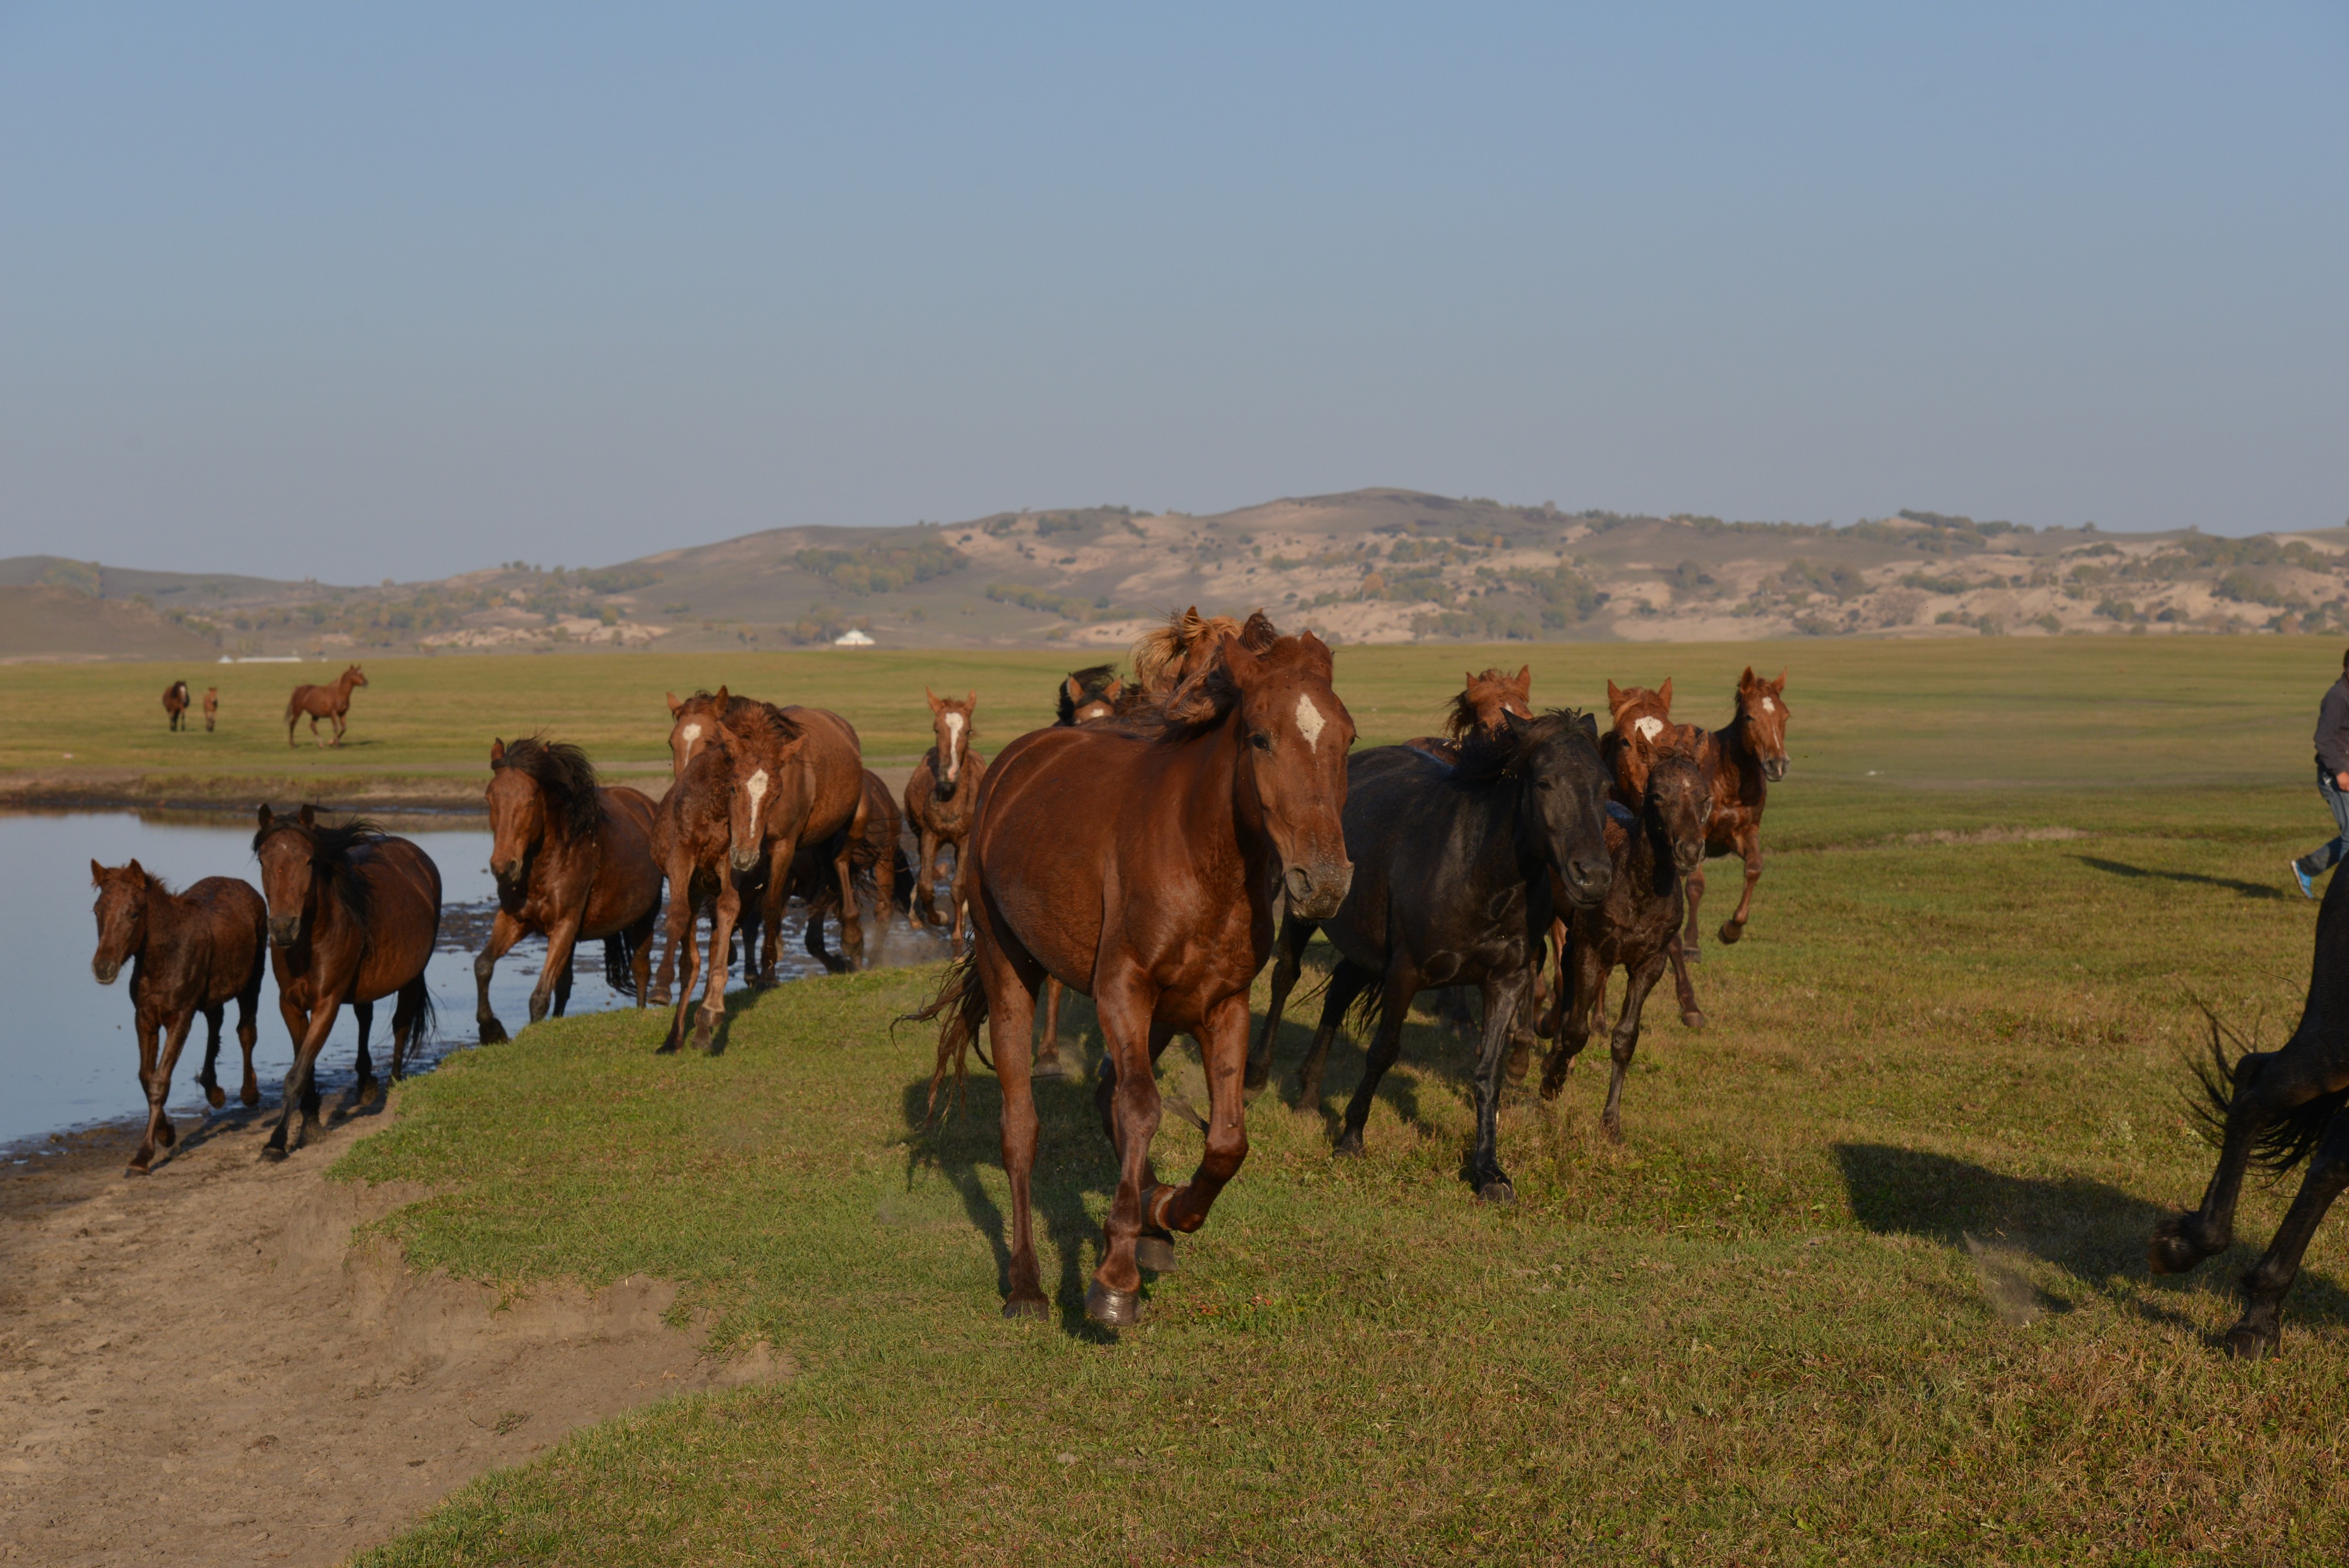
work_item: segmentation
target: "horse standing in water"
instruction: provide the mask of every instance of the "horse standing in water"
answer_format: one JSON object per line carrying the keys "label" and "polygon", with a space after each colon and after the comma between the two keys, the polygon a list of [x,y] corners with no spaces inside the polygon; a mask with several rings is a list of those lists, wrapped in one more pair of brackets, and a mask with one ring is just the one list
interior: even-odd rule
{"label": "horse standing in water", "polygon": [[[910,915],[916,924],[938,924],[935,891],[941,846],[953,847],[958,871],[987,765],[985,758],[970,748],[975,733],[976,691],[962,700],[937,697],[926,687],[925,695],[933,714],[934,743],[909,775],[904,796],[905,818],[918,835],[918,856],[913,877]],[[968,916],[957,877],[949,890],[947,919],[952,957],[962,956]]]}
{"label": "horse standing in water", "polygon": [[295,747],[294,732],[302,717],[308,717],[314,744],[325,745],[318,738],[317,722],[321,717],[331,720],[334,747],[341,746],[347,728],[347,719],[353,689],[369,684],[359,666],[354,662],[330,685],[298,684],[290,695],[285,713],[288,747]]}
{"label": "horse standing in water", "polygon": [[[407,1051],[429,1026],[433,1006],[424,974],[437,938],[442,884],[436,866],[419,846],[357,820],[336,827],[318,826],[312,806],[304,805],[295,818],[277,817],[264,805],[254,843],[268,909],[268,938],[281,1009],[295,1045],[281,1116],[263,1153],[282,1160],[319,1127],[315,1063],[345,1002],[352,1004],[359,1023],[357,1081],[349,1104],[371,1103],[377,1087],[367,1044],[375,1001],[395,995],[391,1079],[401,1077]],[[297,1105],[301,1127],[288,1138]]]}
{"label": "horse standing in water", "polygon": [[2212,1064],[2199,1073],[2209,1106],[2202,1117],[2220,1141],[2218,1163],[2199,1208],[2159,1222],[2149,1243],[2149,1265],[2153,1273],[2184,1272],[2232,1245],[2234,1211],[2247,1167],[2256,1163],[2279,1176],[2305,1162],[2307,1174],[2264,1254],[2242,1277],[2246,1306],[2223,1343],[2230,1356],[2258,1360],[2279,1353],[2282,1300],[2297,1278],[2302,1254],[2332,1204],[2349,1182],[2349,877],[2335,874],[2324,893],[2316,921],[2312,974],[2301,1019],[2290,1038],[2275,1052],[2246,1052],[2230,1064],[2223,1058],[2218,1024],[2212,1021]]}
{"label": "horse standing in water", "polygon": [[98,984],[112,985],[126,961],[133,964],[130,987],[140,1059],[140,1076],[150,1111],[145,1137],[129,1163],[129,1174],[146,1174],[159,1147],[172,1147],[177,1135],[164,1106],[177,1062],[197,1012],[206,1019],[209,1038],[198,1081],[214,1109],[225,1104],[216,1075],[225,1006],[233,999],[238,1005],[236,1034],[244,1060],[240,1102],[253,1106],[260,1098],[252,1059],[257,1037],[255,1012],[264,962],[267,915],[262,898],[241,878],[207,877],[177,896],[133,859],[122,867],[90,866],[98,939],[91,967]]}
{"label": "horse standing in water", "polygon": [[[715,1024],[723,1015],[723,984],[735,926],[745,906],[745,890],[728,865],[731,836],[730,806],[738,743],[719,720],[709,719],[696,738],[692,755],[658,804],[652,836],[652,851],[667,885],[667,943],[654,1000],[665,1002],[670,976],[677,973],[676,1009],[661,1052],[675,1052],[685,1043],[685,1016],[701,967],[694,936],[704,908],[711,911],[709,961],[713,972],[709,995],[695,1023],[694,1039],[698,1050],[712,1044]],[[763,865],[750,880],[763,888]],[[751,967],[746,943],[745,969]]]}
{"label": "horse standing in water", "polygon": [[219,704],[217,687],[208,687],[203,696],[202,708],[205,731],[209,733],[214,732]]}
{"label": "horse standing in water", "polygon": [[1557,1040],[1547,1063],[1540,1092],[1547,1100],[1557,1096],[1573,1060],[1587,1044],[1594,1015],[1602,1016],[1607,977],[1618,964],[1627,970],[1626,999],[1609,1043],[1613,1066],[1602,1122],[1609,1137],[1620,1142],[1620,1095],[1637,1045],[1646,996],[1670,963],[1682,915],[1682,880],[1701,859],[1713,807],[1713,791],[1699,753],[1668,730],[1651,742],[1646,731],[1634,729],[1629,742],[1644,782],[1640,808],[1611,822],[1607,836],[1614,875],[1604,900],[1567,913],[1552,933],[1559,947],[1557,1002],[1539,1032]]}
{"label": "horse standing in water", "polygon": [[[1713,809],[1705,846],[1706,857],[1735,855],[1744,862],[1744,897],[1717,934],[1725,946],[1742,939],[1763,865],[1760,833],[1769,784],[1784,781],[1790,768],[1785,745],[1788,714],[1783,698],[1786,671],[1773,680],[1759,680],[1749,665],[1740,678],[1735,695],[1736,713],[1727,726],[1709,733],[1704,755],[1713,788]],[[1702,860],[1687,877],[1687,924],[1682,945],[1687,962],[1701,960],[1699,906],[1706,886]]]}
{"label": "horse standing in water", "polygon": [[167,729],[171,732],[181,732],[186,728],[186,714],[192,703],[190,689],[185,680],[176,680],[166,688],[162,697],[162,704],[167,716]]}
{"label": "horse standing in water", "polygon": [[[869,895],[877,927],[885,935],[893,908],[909,909],[914,877],[902,847],[903,819],[885,783],[868,769],[863,773],[863,809],[857,825],[848,835],[852,889],[861,901]],[[793,863],[790,893],[805,900],[805,948],[832,973],[844,972],[853,966],[849,959],[831,952],[824,944],[825,918],[839,910],[839,896],[830,860],[834,846],[830,844],[802,851]],[[877,961],[878,952],[863,955],[862,962]]]}
{"label": "horse standing in water", "polygon": [[490,1002],[490,983],[498,960],[525,935],[542,935],[548,941],[544,964],[528,1002],[530,1022],[564,1014],[572,985],[574,943],[602,939],[607,982],[644,1007],[649,984],[652,932],[661,906],[662,876],[651,855],[654,802],[634,788],[601,786],[592,763],[579,748],[531,737],[508,745],[495,739],[490,753],[492,777],[485,793],[492,836],[490,863],[500,905],[485,946],[474,962],[479,1035],[485,1045],[508,1038]]}
{"label": "horse standing in water", "polygon": [[[985,782],[968,867],[976,942],[918,1018],[942,1020],[931,1103],[987,1027],[1002,1090],[1002,1147],[1013,1225],[1007,1317],[1045,1314],[1030,1205],[1039,1127],[1030,1075],[1036,993],[1047,974],[1093,995],[1109,1056],[1096,1097],[1121,1164],[1102,1262],[1085,1298],[1088,1317],[1115,1326],[1137,1321],[1144,1231],[1162,1266],[1172,1261],[1171,1232],[1196,1231],[1247,1151],[1241,1086],[1248,1049],[1248,987],[1271,949],[1278,900],[1306,919],[1327,918],[1340,903],[1350,877],[1340,822],[1353,723],[1330,686],[1330,653],[1311,633],[1283,638],[1259,612],[1136,726],[1056,726],[1020,736],[1000,752]],[[1177,1032],[1200,1043],[1212,1101],[1203,1160],[1187,1184],[1160,1185],[1149,1155],[1161,1108],[1152,1064]]]}
{"label": "horse standing in water", "polygon": [[1349,1006],[1362,999],[1371,1033],[1363,1075],[1348,1107],[1337,1153],[1357,1156],[1379,1083],[1396,1058],[1411,999],[1432,987],[1474,982],[1482,992],[1485,1022],[1475,1075],[1476,1137],[1466,1176],[1481,1200],[1511,1201],[1515,1190],[1497,1159],[1497,1107],[1506,1057],[1554,915],[1553,886],[1586,907],[1607,896],[1613,873],[1604,834],[1608,776],[1598,754],[1596,724],[1586,715],[1561,711],[1530,722],[1508,716],[1499,736],[1474,735],[1451,766],[1408,746],[1380,748],[1359,755],[1350,765],[1344,816],[1347,851],[1356,869],[1352,888],[1332,916],[1319,920],[1292,910],[1282,925],[1268,1016],[1247,1069],[1252,1085],[1269,1076],[1274,1040],[1308,940],[1319,926],[1341,955],[1328,984],[1320,1023],[1299,1072],[1299,1105],[1317,1106],[1326,1052]]}

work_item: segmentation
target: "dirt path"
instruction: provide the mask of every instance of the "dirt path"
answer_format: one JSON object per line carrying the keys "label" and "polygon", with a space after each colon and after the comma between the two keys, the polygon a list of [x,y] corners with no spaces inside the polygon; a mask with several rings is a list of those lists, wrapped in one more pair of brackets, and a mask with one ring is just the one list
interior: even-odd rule
{"label": "dirt path", "polygon": [[217,1118],[144,1180],[119,1174],[136,1135],[97,1135],[30,1173],[0,1179],[0,1559],[53,1565],[328,1563],[388,1537],[481,1470],[526,1461],[575,1428],[669,1395],[789,1375],[766,1350],[721,1365],[700,1355],[701,1334],[664,1325],[673,1289],[639,1277],[595,1293],[551,1287],[499,1309],[486,1288],[409,1272],[379,1247],[351,1248],[351,1229],[422,1193],[323,1181],[325,1167],[382,1118],[364,1116],[281,1166],[255,1159],[266,1124],[251,1114]]}

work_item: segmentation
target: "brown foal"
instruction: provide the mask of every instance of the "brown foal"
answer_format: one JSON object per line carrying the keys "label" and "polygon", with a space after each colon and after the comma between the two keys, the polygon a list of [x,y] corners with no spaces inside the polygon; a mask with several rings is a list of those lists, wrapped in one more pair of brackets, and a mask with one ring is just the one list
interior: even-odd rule
{"label": "brown foal", "polygon": [[[933,715],[934,743],[910,774],[904,794],[905,817],[917,834],[919,846],[912,889],[911,918],[918,925],[938,924],[935,891],[941,847],[952,846],[958,870],[988,763],[974,750],[976,691],[961,700],[936,695],[926,687],[925,694]],[[962,956],[968,914],[960,895],[950,883],[947,915],[951,957]]]}

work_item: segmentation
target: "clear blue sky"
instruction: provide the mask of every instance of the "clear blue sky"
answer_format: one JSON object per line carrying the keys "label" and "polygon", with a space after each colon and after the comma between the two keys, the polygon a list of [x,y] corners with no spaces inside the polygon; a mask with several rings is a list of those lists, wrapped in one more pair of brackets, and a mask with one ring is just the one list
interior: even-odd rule
{"label": "clear blue sky", "polygon": [[1909,505],[2044,524],[2247,530],[2339,525],[2349,514],[2349,6],[2281,5],[771,6],[25,5],[0,0],[0,551],[348,580],[435,576],[509,557],[587,565],[786,523],[884,524],[1100,501],[1206,512],[1276,496],[1386,483],[1537,503],[1840,522]]}

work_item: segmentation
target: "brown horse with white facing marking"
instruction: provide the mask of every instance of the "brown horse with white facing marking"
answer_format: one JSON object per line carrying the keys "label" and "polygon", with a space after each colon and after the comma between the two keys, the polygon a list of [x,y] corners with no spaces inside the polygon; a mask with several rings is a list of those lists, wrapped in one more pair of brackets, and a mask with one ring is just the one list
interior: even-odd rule
{"label": "brown horse with white facing marking", "polygon": [[[1249,985],[1271,951],[1278,901],[1308,918],[1329,916],[1344,898],[1351,875],[1340,823],[1353,722],[1331,688],[1331,655],[1312,634],[1283,638],[1260,613],[1136,725],[1050,727],[1013,740],[988,772],[968,847],[975,945],[919,1017],[943,1020],[931,1096],[957,1077],[982,1024],[988,1030],[1002,1092],[1002,1147],[1013,1225],[1007,1317],[1045,1314],[1030,1210],[1039,1127],[1029,1070],[1037,991],[1048,974],[1093,996],[1109,1055],[1097,1096],[1121,1165],[1102,1262],[1085,1300],[1088,1316],[1113,1326],[1136,1321],[1145,1229],[1171,1260],[1170,1233],[1195,1231],[1247,1152],[1241,1087],[1249,1047]],[[1178,1032],[1200,1042],[1212,1103],[1202,1162],[1187,1184],[1160,1185],[1149,1156],[1161,1109],[1153,1061]]]}
{"label": "brown horse with white facing marking", "polygon": [[350,664],[336,681],[327,685],[299,684],[291,694],[285,712],[288,748],[295,746],[294,732],[301,719],[307,716],[315,744],[325,745],[318,736],[318,719],[325,718],[331,722],[334,746],[340,747],[347,730],[347,719],[353,689],[369,684],[358,664]]}
{"label": "brown horse with white facing marking", "polygon": [[146,1134],[129,1164],[129,1174],[146,1174],[158,1149],[176,1143],[176,1132],[164,1108],[173,1072],[196,1013],[202,1012],[209,1031],[203,1064],[197,1079],[215,1109],[226,1101],[216,1077],[225,1005],[233,999],[239,1008],[236,1033],[244,1058],[241,1103],[253,1106],[260,1098],[252,1059],[257,1037],[255,1012],[264,968],[266,909],[261,898],[241,878],[208,877],[176,895],[133,859],[121,868],[90,864],[98,940],[91,968],[99,984],[111,985],[126,961],[132,963],[130,988],[140,1060],[140,1076],[150,1111]]}
{"label": "brown horse with white facing marking", "polygon": [[[268,909],[268,936],[282,1012],[295,1042],[295,1058],[285,1083],[284,1109],[263,1154],[282,1160],[319,1127],[315,1064],[343,1004],[351,1003],[361,1025],[353,1105],[371,1102],[377,1090],[366,1038],[375,1001],[394,995],[392,1080],[401,1077],[408,1048],[419,1040],[432,1012],[425,974],[437,936],[442,884],[436,866],[419,846],[360,822],[322,827],[306,804],[295,818],[277,817],[264,804],[254,842]],[[288,1137],[297,1105],[302,1117],[299,1130]]]}
{"label": "brown horse with white facing marking", "polygon": [[186,715],[192,702],[190,688],[184,680],[176,680],[166,688],[162,697],[162,704],[167,716],[167,729],[175,732],[186,729]]}
{"label": "brown horse with white facing marking", "polygon": [[602,939],[608,982],[644,1007],[649,985],[651,938],[661,903],[662,875],[650,852],[655,804],[635,788],[601,786],[592,763],[579,748],[531,736],[508,746],[499,738],[490,750],[492,777],[485,793],[492,836],[490,868],[497,885],[499,909],[484,948],[474,962],[480,1040],[488,1044],[508,1038],[490,1002],[489,989],[497,961],[525,935],[543,935],[548,941],[544,965],[528,1002],[530,1022],[564,1014],[571,987],[574,943]]}
{"label": "brown horse with white facing marking", "polygon": [[1528,664],[1512,676],[1493,666],[1479,673],[1464,672],[1464,689],[1444,706],[1444,732],[1439,736],[1421,736],[1403,742],[1449,763],[1459,761],[1461,744],[1473,736],[1497,738],[1506,727],[1507,714],[1529,721],[1535,717],[1530,702],[1531,671]]}
{"label": "brown horse with white facing marking", "polygon": [[[1736,855],[1744,864],[1744,896],[1717,935],[1724,945],[1735,944],[1743,936],[1763,867],[1760,833],[1769,784],[1784,781],[1790,768],[1785,746],[1788,714],[1784,699],[1786,671],[1773,680],[1758,680],[1750,665],[1742,673],[1735,694],[1736,712],[1727,726],[1710,732],[1706,756],[1712,778],[1713,807],[1705,846],[1706,857]],[[1702,863],[1688,877],[1688,917],[1682,945],[1690,961],[1701,958],[1699,907],[1706,885]]]}
{"label": "brown horse with white facing marking", "polygon": [[[913,883],[910,913],[916,925],[937,924],[935,892],[940,849],[952,846],[958,869],[988,763],[974,750],[976,691],[960,700],[936,695],[926,687],[925,695],[933,714],[934,743],[910,774],[904,794],[905,817],[917,834],[919,846]],[[962,956],[968,913],[959,892],[950,890],[947,919],[952,957]]]}

